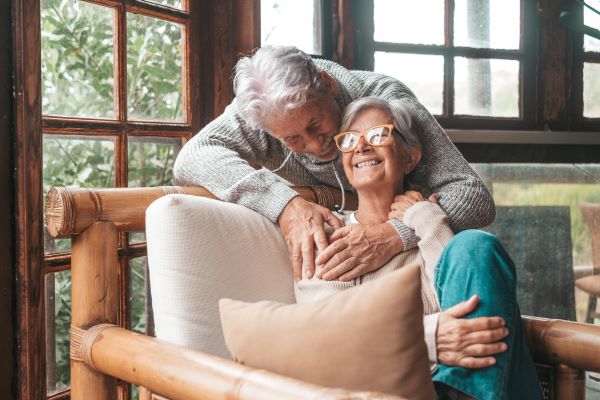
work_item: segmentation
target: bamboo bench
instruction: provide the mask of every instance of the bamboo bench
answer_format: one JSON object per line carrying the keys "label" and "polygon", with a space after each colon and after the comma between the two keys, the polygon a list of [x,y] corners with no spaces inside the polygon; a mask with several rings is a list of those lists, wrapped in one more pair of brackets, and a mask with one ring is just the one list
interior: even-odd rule
{"label": "bamboo bench", "polygon": [[[145,209],[156,199],[167,194],[178,193],[215,198],[206,190],[199,187],[171,187],[106,189],[52,188],[47,196],[46,213],[48,232],[54,238],[72,237],[71,278],[72,282],[71,339],[71,399],[76,400],[102,400],[117,399],[117,379],[144,387],[145,397],[181,399],[393,399],[398,397],[377,393],[355,392],[321,387],[260,370],[256,370],[218,357],[167,343],[117,326],[119,298],[117,269],[119,233],[145,230]],[[585,371],[600,371],[600,326],[523,316],[524,327],[540,376],[545,399],[585,399]],[[296,187],[303,198],[330,208],[340,200],[340,192],[326,187]],[[356,204],[356,199],[348,196],[349,208]]]}

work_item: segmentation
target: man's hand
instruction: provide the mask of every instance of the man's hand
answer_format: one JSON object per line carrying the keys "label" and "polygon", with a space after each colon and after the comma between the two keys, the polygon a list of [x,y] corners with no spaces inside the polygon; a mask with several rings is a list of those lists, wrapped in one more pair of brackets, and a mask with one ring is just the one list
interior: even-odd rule
{"label": "man's hand", "polygon": [[475,295],[468,300],[460,303],[442,312],[439,317],[436,339],[438,363],[449,365],[454,365],[474,369],[488,367],[495,364],[495,354],[501,353],[507,349],[507,345],[502,341],[509,333],[502,318],[498,317],[483,317],[471,319],[464,319],[463,317],[475,310],[479,301],[479,297]]}
{"label": "man's hand", "polygon": [[371,225],[352,224],[336,230],[330,238],[331,244],[316,258],[317,268],[317,277],[326,280],[340,279],[342,281],[349,281],[379,268],[396,254],[403,250],[403,244],[395,229],[390,224],[384,223],[383,224]]}
{"label": "man's hand", "polygon": [[334,228],[340,228],[342,225],[341,221],[328,209],[307,201],[299,197],[295,197],[289,202],[280,215],[278,221],[287,244],[294,273],[294,277],[296,281],[302,279],[302,269],[304,269],[308,278],[312,278],[314,271],[314,244],[316,244],[319,251],[323,251],[328,245],[327,239],[324,228],[325,221]]}
{"label": "man's hand", "polygon": [[391,211],[388,215],[388,219],[397,219],[401,221],[403,220],[405,212],[413,205],[421,201],[430,201],[436,203],[438,202],[438,194],[433,194],[426,200],[421,193],[414,191],[406,191],[404,194],[395,196],[394,201],[391,206]]}

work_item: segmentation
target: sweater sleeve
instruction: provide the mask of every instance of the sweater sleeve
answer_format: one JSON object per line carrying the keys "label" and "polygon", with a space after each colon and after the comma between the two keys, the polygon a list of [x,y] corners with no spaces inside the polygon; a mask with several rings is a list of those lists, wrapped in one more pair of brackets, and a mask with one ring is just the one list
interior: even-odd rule
{"label": "sweater sleeve", "polygon": [[265,169],[255,170],[248,161],[260,164],[282,162],[284,151],[272,151],[273,143],[269,141],[264,132],[254,131],[247,127],[239,115],[234,101],[222,115],[209,124],[186,144],[177,157],[174,168],[174,175],[176,184],[203,186],[221,200],[245,206],[276,222],[280,214],[291,199],[298,195],[294,190],[279,180],[275,174]]}
{"label": "sweater sleeve", "polygon": [[435,293],[434,280],[435,269],[444,250],[449,241],[455,236],[450,228],[448,222],[448,218],[444,211],[436,204],[429,201],[421,201],[411,206],[406,212],[403,219],[405,224],[414,230],[416,234],[420,239],[418,243],[421,257],[423,258],[425,269],[424,269],[426,281],[424,282],[430,289],[431,293]]}

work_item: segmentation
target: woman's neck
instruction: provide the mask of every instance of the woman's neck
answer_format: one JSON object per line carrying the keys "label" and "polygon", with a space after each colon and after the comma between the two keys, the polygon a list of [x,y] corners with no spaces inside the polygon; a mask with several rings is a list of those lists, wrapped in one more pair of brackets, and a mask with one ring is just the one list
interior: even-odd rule
{"label": "woman's neck", "polygon": [[375,190],[371,191],[359,190],[358,195],[359,204],[355,216],[358,222],[362,224],[376,224],[385,223],[389,219],[388,215],[391,210],[391,206],[395,196],[402,192],[395,190],[390,189],[386,190]]}

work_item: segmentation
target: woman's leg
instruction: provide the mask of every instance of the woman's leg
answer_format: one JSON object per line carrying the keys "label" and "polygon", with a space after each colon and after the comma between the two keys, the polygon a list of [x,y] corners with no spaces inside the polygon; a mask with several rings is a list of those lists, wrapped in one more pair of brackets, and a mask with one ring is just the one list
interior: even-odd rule
{"label": "woman's leg", "polygon": [[497,238],[493,235],[482,231],[470,230],[457,234],[444,251],[438,265],[435,276],[438,294],[442,311],[475,295],[481,298],[475,311],[465,317],[500,316],[505,320],[510,335],[504,340],[508,346],[507,351],[496,355],[496,365],[481,369],[467,369],[462,367],[441,365],[433,376],[433,380],[449,386],[480,400],[495,399],[541,399],[541,394],[538,377],[523,334],[519,309],[516,299],[516,278],[514,264]]}

